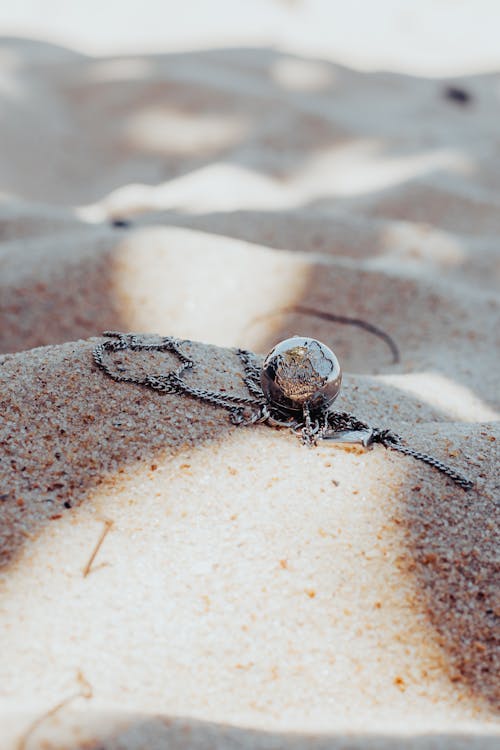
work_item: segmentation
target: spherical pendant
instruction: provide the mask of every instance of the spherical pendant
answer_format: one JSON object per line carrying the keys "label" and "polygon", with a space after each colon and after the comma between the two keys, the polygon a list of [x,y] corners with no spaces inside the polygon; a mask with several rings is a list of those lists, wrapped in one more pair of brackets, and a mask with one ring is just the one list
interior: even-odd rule
{"label": "spherical pendant", "polygon": [[324,411],[331,405],[340,392],[342,373],[336,356],[327,346],[312,338],[295,336],[281,342],[274,347],[264,360],[261,375],[261,387],[268,402],[282,413],[302,411],[307,406],[312,414]]}

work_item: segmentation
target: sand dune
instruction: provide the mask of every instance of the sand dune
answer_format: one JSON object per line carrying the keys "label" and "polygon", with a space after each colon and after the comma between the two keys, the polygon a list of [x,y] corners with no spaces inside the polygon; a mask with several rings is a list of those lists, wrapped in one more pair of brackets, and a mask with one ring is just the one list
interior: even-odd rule
{"label": "sand dune", "polygon": [[[261,48],[95,59],[50,45],[4,40],[1,54],[0,201],[0,472],[0,582],[2,747],[141,748],[169,747],[488,748],[498,744],[498,468],[499,220],[498,75],[477,75],[459,80],[466,99],[449,94],[450,81],[358,71]],[[232,426],[225,411],[191,400],[113,382],[94,366],[91,354],[104,328],[181,337],[199,366],[188,377],[200,387],[243,392],[240,364],[232,348],[242,346],[263,354],[278,340],[298,332],[320,338],[337,352],[346,376],[339,406],[374,424],[393,427],[410,442],[471,476],[476,486],[467,494],[431,467],[378,446],[372,450],[328,444],[308,450],[287,431]],[[314,311],[370,321],[395,341],[401,354],[395,363],[385,340],[359,328],[322,319]],[[174,365],[173,356],[147,353],[126,357],[126,367],[157,372]],[[104,529],[106,536],[89,571],[89,556]]]}

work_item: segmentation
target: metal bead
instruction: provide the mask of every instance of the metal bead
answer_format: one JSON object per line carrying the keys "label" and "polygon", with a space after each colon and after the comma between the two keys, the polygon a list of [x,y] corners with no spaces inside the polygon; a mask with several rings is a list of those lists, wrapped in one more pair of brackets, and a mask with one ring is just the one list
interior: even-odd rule
{"label": "metal bead", "polygon": [[312,338],[295,336],[278,343],[265,358],[261,373],[261,386],[267,401],[281,412],[302,412],[305,406],[313,413],[322,412],[330,406],[339,394],[342,377],[340,366],[336,356],[327,346]]}

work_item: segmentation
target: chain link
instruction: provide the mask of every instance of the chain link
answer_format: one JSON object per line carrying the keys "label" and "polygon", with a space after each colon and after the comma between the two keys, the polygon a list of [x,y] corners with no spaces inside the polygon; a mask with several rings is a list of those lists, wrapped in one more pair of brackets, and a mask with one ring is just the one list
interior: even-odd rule
{"label": "chain link", "polygon": [[[313,444],[319,439],[347,431],[363,432],[369,435],[366,445],[377,443],[423,462],[443,473],[466,491],[473,487],[473,483],[461,474],[434,457],[416,450],[404,444],[399,436],[387,429],[374,428],[347,412],[327,411],[312,423],[308,409],[304,410],[304,421],[289,418],[289,422],[283,420],[284,415],[273,410],[266,401],[260,385],[260,363],[255,353],[242,349],[235,350],[244,368],[243,380],[249,392],[247,397],[213,392],[189,385],[182,377],[185,372],[194,368],[195,364],[179,347],[183,342],[172,337],[162,337],[161,343],[146,343],[139,341],[136,335],[105,330],[104,335],[108,340],[96,346],[93,352],[93,358],[97,366],[115,381],[144,386],[161,392],[183,394],[227,410],[234,424],[254,424],[258,422],[266,422],[272,426],[287,427],[300,434],[305,444]],[[125,374],[120,367],[112,369],[106,360],[107,353],[126,351],[157,351],[174,353],[181,362],[177,369],[167,374],[148,374],[141,378]]]}
{"label": "chain link", "polygon": [[379,438],[374,440],[381,443],[386,447],[419,460],[438,470],[447,476],[458,485],[467,491],[473,488],[473,482],[438,459],[425,453],[416,450],[403,444],[400,437],[389,431],[387,430],[381,432]]}
{"label": "chain link", "polygon": [[[260,407],[262,398],[238,396],[212,392],[191,386],[182,379],[183,373],[189,369],[193,369],[195,363],[180,348],[181,341],[170,337],[163,337],[160,344],[138,342],[136,335],[107,331],[103,334],[111,339],[96,346],[93,352],[94,361],[108,376],[118,382],[126,382],[138,385],[143,385],[162,392],[184,394],[226,409],[232,412],[239,408],[252,407]],[[181,365],[171,373],[154,375],[149,374],[141,378],[124,374],[111,368],[105,359],[107,353],[118,352],[123,350],[136,351],[140,350],[153,351],[171,351],[179,358]],[[247,374],[245,381],[254,375],[255,367],[250,357],[251,353],[243,352],[248,355]]]}
{"label": "chain link", "polygon": [[357,431],[370,429],[370,426],[366,423],[361,421],[353,415],[347,412],[328,412],[328,427],[336,432],[348,430]]}

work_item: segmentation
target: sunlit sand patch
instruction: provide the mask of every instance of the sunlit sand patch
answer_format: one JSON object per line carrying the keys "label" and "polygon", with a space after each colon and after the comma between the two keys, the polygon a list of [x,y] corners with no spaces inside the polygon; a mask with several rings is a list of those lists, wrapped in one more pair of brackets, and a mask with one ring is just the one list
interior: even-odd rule
{"label": "sunlit sand patch", "polygon": [[229,211],[243,208],[252,209],[286,208],[292,200],[287,189],[276,180],[253,170],[237,165],[214,161],[210,165],[154,186],[143,184],[128,184],[113,191],[98,203],[77,207],[76,212],[83,221],[98,222],[114,215],[132,215],[154,210],[176,209],[187,214],[212,211]]}
{"label": "sunlit sand patch", "polygon": [[274,81],[279,84],[282,88],[293,91],[320,91],[332,85],[335,81],[335,73],[332,67],[326,63],[312,60],[304,60],[291,57],[284,57],[277,60],[271,67],[271,75]]}
{"label": "sunlit sand patch", "polygon": [[398,389],[416,396],[423,401],[439,409],[449,417],[457,421],[468,422],[484,422],[498,420],[500,417],[500,413],[487,405],[469,388],[460,384],[441,374],[432,372],[423,372],[421,373],[407,373],[403,375],[383,375],[377,376],[378,380],[396,387]]}
{"label": "sunlit sand patch", "polygon": [[395,222],[383,231],[381,239],[381,245],[386,251],[384,257],[390,257],[391,261],[402,261],[409,264],[413,264],[421,270],[426,270],[429,265],[436,266],[443,269],[457,267],[465,262],[467,255],[463,245],[459,237],[448,232],[438,230],[424,225],[399,222]]}
{"label": "sunlit sand patch", "polygon": [[[311,270],[309,262],[292,254],[275,251],[245,242],[186,229],[155,227],[134,232],[122,241],[115,254],[112,273],[115,297],[123,320],[127,322],[129,330],[159,332],[227,346],[256,346],[261,331],[245,333],[248,321],[260,313],[271,311],[276,304],[284,306],[294,304],[307,287]],[[279,322],[272,318],[265,329],[266,339]],[[165,321],[164,328],[159,331],[159,321]]]}
{"label": "sunlit sand patch", "polygon": [[199,154],[208,154],[218,149],[233,146],[245,137],[250,127],[244,118],[227,114],[218,116],[200,113],[190,114],[152,107],[130,115],[123,126],[122,137],[128,147],[135,147],[147,152],[188,155]]}
{"label": "sunlit sand patch", "polygon": [[[238,431],[222,442],[184,451],[172,459],[166,452],[106,478],[100,487],[89,491],[86,502],[42,529],[1,579],[3,650],[13,656],[2,668],[3,710],[8,710],[22,694],[24,710],[36,717],[73,691],[76,672],[81,670],[93,691],[83,710],[159,713],[275,730],[328,732],[363,731],[368,721],[373,732],[453,731],[475,726],[474,719],[488,717],[460,684],[453,684],[448,677],[446,655],[437,645],[417,587],[405,538],[404,499],[397,491],[402,478],[397,460],[386,461],[386,451],[352,452],[328,444],[308,451],[289,435],[262,427]],[[106,522],[113,523],[87,575],[87,564]],[[40,738],[50,730],[51,722],[38,728]]]}
{"label": "sunlit sand patch", "polygon": [[349,144],[315,154],[295,173],[296,190],[304,197],[319,198],[331,195],[351,196],[385,189],[438,170],[463,171],[469,168],[470,160],[463,152],[452,148],[439,148],[427,151],[421,150],[417,155],[399,156],[384,155],[382,144],[375,140],[367,139],[357,139]]}

